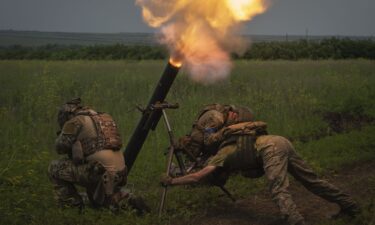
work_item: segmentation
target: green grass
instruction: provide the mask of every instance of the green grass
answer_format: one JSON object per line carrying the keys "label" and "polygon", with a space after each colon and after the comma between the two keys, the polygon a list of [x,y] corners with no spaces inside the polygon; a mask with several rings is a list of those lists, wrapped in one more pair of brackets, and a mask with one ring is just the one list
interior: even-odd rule
{"label": "green grass", "polygon": [[[0,169],[0,224],[159,224],[155,213],[141,218],[130,212],[123,212],[116,217],[106,210],[99,213],[91,209],[85,210],[85,214],[81,216],[74,210],[58,210],[53,199],[52,187],[48,180],[46,173],[49,162],[57,157],[53,145],[57,129],[56,112],[59,105],[72,97],[81,96],[84,102],[98,110],[111,113],[119,125],[125,144],[127,142],[140,117],[140,113],[134,108],[136,104],[146,105],[165,65],[163,61],[69,61],[65,62],[43,61],[0,61],[0,144],[1,148]],[[270,133],[282,135],[294,139],[298,151],[321,173],[358,161],[375,159],[374,147],[375,127],[371,124],[362,129],[340,134],[333,134],[327,122],[322,119],[322,112],[338,112],[375,117],[375,61],[356,60],[354,61],[300,61],[296,62],[282,61],[240,61],[236,62],[230,79],[211,86],[205,86],[191,82],[183,72],[179,74],[168,96],[169,102],[179,102],[181,109],[168,112],[177,137],[189,131],[191,124],[202,105],[214,102],[244,105],[251,107],[259,120],[267,121]],[[159,176],[164,171],[165,163],[164,152],[168,143],[164,126],[161,122],[156,131],[150,134],[132,170],[129,179],[137,194],[145,196],[149,204],[156,209],[160,198]],[[185,220],[218,203],[219,190],[199,187],[193,189],[173,188],[168,198],[168,215],[160,223],[166,224],[177,219]],[[247,196],[263,187],[263,181],[250,182],[239,177],[230,180],[228,186],[239,196]],[[313,140],[316,135],[323,136],[330,135],[319,140]],[[313,137],[303,142],[297,140],[302,137]]]}

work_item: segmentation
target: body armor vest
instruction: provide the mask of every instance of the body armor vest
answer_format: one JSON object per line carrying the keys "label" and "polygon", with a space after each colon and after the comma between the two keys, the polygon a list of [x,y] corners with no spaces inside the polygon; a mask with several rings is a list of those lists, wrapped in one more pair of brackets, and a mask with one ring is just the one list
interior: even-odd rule
{"label": "body armor vest", "polygon": [[[236,152],[232,155],[226,160],[224,165],[231,170],[236,171],[240,170],[241,171],[247,171],[256,170],[262,168],[262,161],[260,157],[258,152],[255,147],[256,138],[267,133],[266,128],[266,123],[260,121],[256,122],[251,122],[252,126],[247,128],[249,130],[239,132],[232,135],[237,138],[236,142],[231,144],[236,144],[236,148],[237,148]],[[223,142],[221,148],[225,146]]]}
{"label": "body armor vest", "polygon": [[114,151],[120,150],[122,146],[121,138],[116,124],[113,119],[109,114],[105,113],[99,113],[93,114],[88,114],[92,120],[95,126],[97,137],[93,138],[85,138],[81,140],[82,148],[85,156],[90,155],[98,151],[106,149],[110,149]]}

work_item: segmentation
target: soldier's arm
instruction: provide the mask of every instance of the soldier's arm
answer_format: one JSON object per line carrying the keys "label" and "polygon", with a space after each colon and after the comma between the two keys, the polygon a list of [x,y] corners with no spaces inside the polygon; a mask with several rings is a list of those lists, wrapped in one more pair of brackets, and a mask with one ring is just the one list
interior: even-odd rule
{"label": "soldier's arm", "polygon": [[82,125],[79,121],[74,118],[65,123],[63,127],[61,132],[55,141],[55,148],[58,154],[71,154],[72,147],[73,145],[77,140],[78,135]]}
{"label": "soldier's arm", "polygon": [[267,124],[263,122],[259,121],[255,121],[257,122],[244,122],[231,125],[226,127],[222,127],[221,129],[214,133],[213,133],[207,137],[205,141],[208,142],[212,143],[216,142],[220,142],[233,135],[255,135],[257,134],[266,132]]}
{"label": "soldier's arm", "polygon": [[204,178],[213,173],[217,167],[209,165],[209,166],[204,167],[203,169],[197,172],[189,174],[185,176],[174,178],[170,179],[169,184],[170,185],[180,185],[191,184],[196,183],[200,181]]}
{"label": "soldier's arm", "polygon": [[221,113],[217,112],[215,112],[208,118],[207,119],[204,124],[204,142],[205,146],[210,146],[217,143],[221,142],[223,139],[221,135],[217,135],[220,133],[218,133],[224,125],[224,117]]}

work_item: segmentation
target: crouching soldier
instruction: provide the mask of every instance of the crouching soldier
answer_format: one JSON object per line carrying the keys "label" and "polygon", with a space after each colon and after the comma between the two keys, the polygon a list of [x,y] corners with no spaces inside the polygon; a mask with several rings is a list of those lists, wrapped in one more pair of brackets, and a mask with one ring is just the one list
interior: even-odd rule
{"label": "crouching soldier", "polygon": [[[176,145],[176,149],[182,151],[188,155],[193,161],[197,160],[202,163],[217,152],[221,143],[215,139],[213,134],[215,133],[224,127],[240,122],[247,122],[253,120],[253,114],[250,109],[241,106],[218,104],[211,104],[205,106],[198,114],[196,119],[189,134],[181,137]],[[235,142],[236,140],[232,138],[228,138],[225,142],[225,144]]]}
{"label": "crouching soldier", "polygon": [[239,115],[232,111],[231,115],[232,125],[226,126],[219,129],[214,128],[214,132],[205,132],[204,142],[211,145],[215,144],[219,145],[219,149],[215,155],[208,159],[204,167],[200,170],[181,177],[174,178],[164,175],[161,180],[162,185],[182,185],[195,183],[201,181],[214,174],[230,174],[236,172],[241,172],[245,175],[249,174],[251,178],[256,178],[264,174],[268,181],[271,194],[273,200],[278,206],[282,215],[290,225],[301,225],[305,224],[304,219],[298,211],[296,206],[288,189],[289,183],[288,172],[305,187],[313,193],[331,202],[337,203],[341,209],[339,214],[353,216],[360,212],[357,205],[350,196],[344,193],[333,185],[319,178],[315,173],[295,151],[293,145],[284,137],[267,134],[266,124],[260,121],[240,123]]}
{"label": "crouching soldier", "polygon": [[67,155],[67,157],[59,160],[55,160],[50,163],[48,170],[49,178],[53,184],[55,193],[60,206],[76,206],[82,208],[84,205],[82,197],[77,191],[75,185],[79,185],[86,188],[87,196],[94,207],[118,207],[118,203],[129,194],[120,190],[126,183],[127,173],[123,155],[121,151],[122,142],[116,124],[110,115],[105,113],[99,113],[88,107],[83,107],[79,98],[68,102],[60,107],[58,114],[58,122],[61,129],[55,143],[55,147],[58,154]]}

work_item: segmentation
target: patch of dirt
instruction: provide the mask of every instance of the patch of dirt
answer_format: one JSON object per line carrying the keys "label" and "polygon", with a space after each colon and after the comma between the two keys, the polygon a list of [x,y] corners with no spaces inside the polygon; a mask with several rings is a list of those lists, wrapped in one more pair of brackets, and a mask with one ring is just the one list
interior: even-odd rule
{"label": "patch of dirt", "polygon": [[335,133],[342,133],[349,132],[353,130],[360,130],[364,126],[374,124],[375,118],[361,113],[357,114],[338,112],[315,112],[320,115],[324,121],[328,123],[328,129],[322,129],[313,133],[298,136],[294,137],[290,136],[286,137],[293,142],[297,140],[301,142],[306,143],[310,141],[318,140],[327,136],[330,136]]}
{"label": "patch of dirt", "polygon": [[370,124],[374,122],[374,118],[370,116],[362,114],[358,114],[358,115],[347,113],[331,112],[327,112],[323,114],[323,119],[328,123],[331,130],[336,133],[340,133],[351,130],[356,129],[360,129],[362,126]]}
{"label": "patch of dirt", "polygon": [[[188,224],[201,225],[287,225],[282,220],[277,207],[273,202],[266,189],[256,195],[250,196],[244,199],[239,200],[235,203],[223,199],[218,205],[212,208],[203,216],[198,217],[193,220],[188,222]],[[363,207],[372,207],[372,209],[365,209],[373,212],[373,207],[375,195],[375,160],[370,162],[360,163],[348,166],[338,172],[333,172],[324,178],[337,186],[342,190],[348,193]],[[299,210],[309,224],[313,225],[317,225],[323,221],[329,221],[329,217],[337,212],[339,208],[336,204],[330,203],[311,193],[305,189],[302,185],[295,181],[291,181],[289,189]]]}

